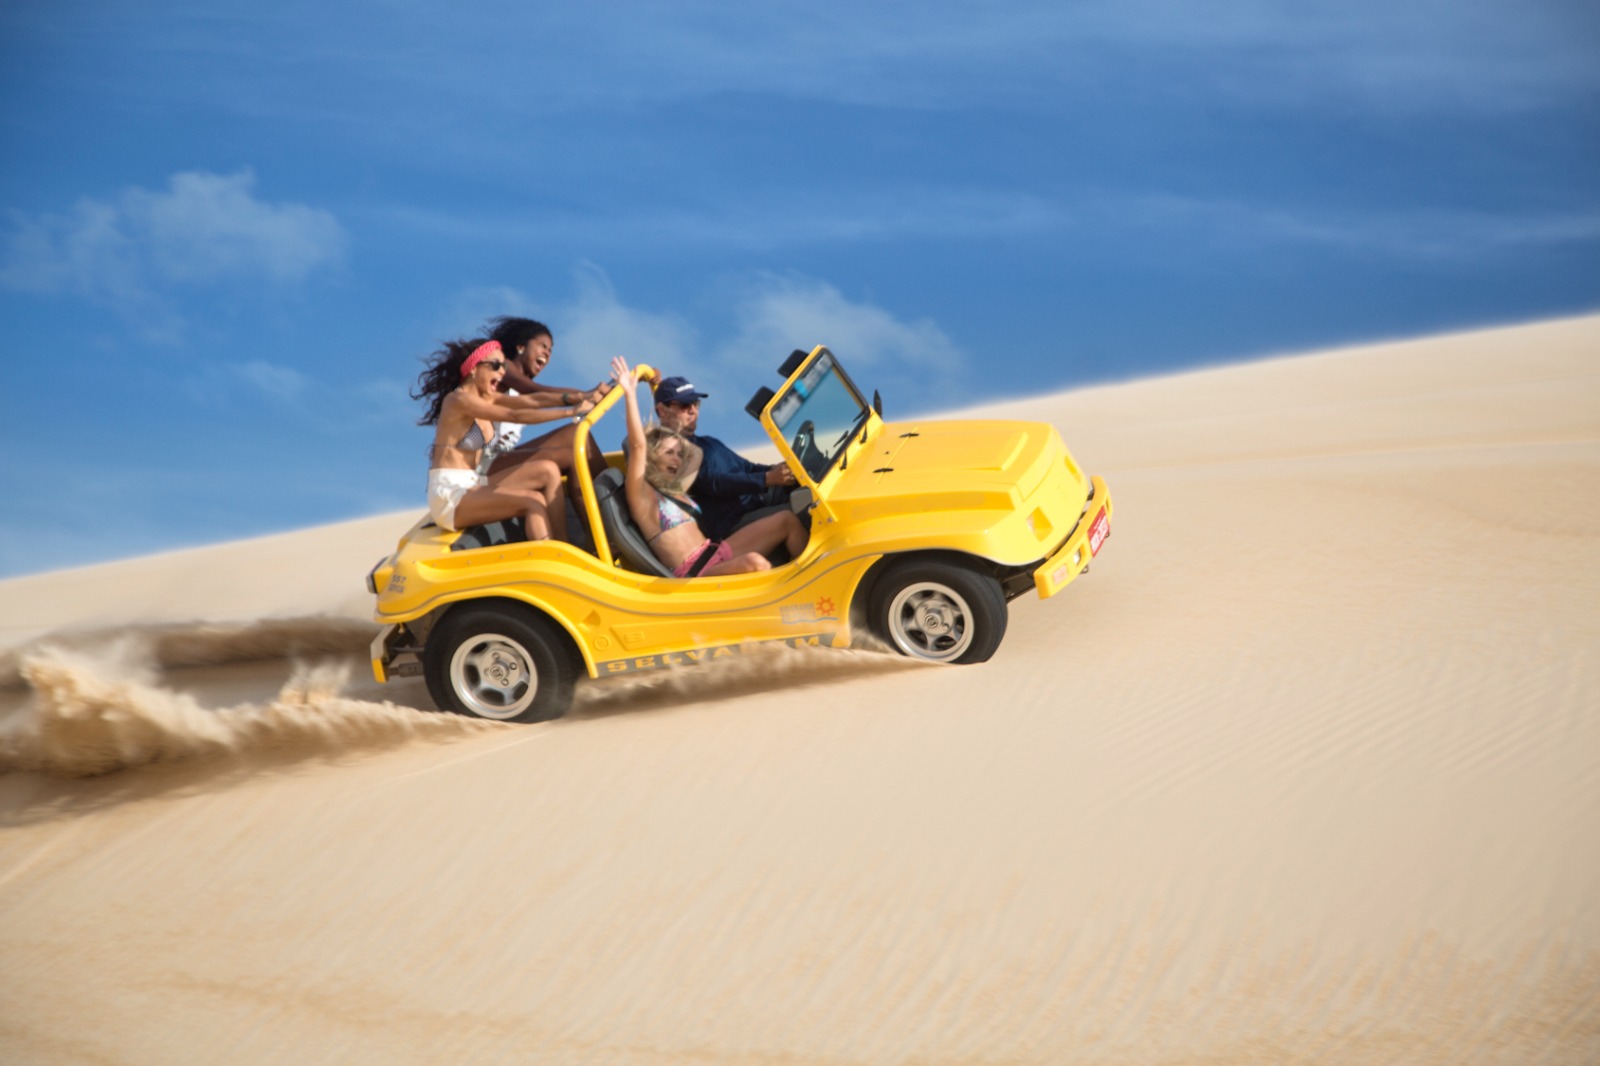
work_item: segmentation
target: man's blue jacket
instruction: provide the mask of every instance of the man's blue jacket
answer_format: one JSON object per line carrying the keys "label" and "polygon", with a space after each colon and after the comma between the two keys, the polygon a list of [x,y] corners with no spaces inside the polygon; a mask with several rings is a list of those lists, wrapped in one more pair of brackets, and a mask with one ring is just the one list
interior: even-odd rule
{"label": "man's blue jacket", "polygon": [[715,438],[696,434],[686,434],[687,438],[700,447],[703,453],[701,470],[690,487],[690,497],[701,509],[701,528],[707,536],[716,540],[725,540],[740,518],[752,511],[766,505],[768,466],[749,461]]}

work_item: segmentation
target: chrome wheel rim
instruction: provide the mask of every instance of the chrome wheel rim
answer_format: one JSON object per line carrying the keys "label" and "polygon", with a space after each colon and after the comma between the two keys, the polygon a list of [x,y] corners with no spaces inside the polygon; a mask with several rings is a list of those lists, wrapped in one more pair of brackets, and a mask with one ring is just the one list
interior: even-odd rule
{"label": "chrome wheel rim", "polygon": [[964,598],[948,586],[933,582],[921,582],[909,585],[898,593],[890,603],[888,620],[891,638],[901,651],[910,656],[937,662],[953,661],[966,651],[973,641],[972,611]]}
{"label": "chrome wheel rim", "polygon": [[527,650],[516,640],[500,634],[487,633],[474,636],[460,645],[452,657],[449,673],[451,685],[471,712],[483,718],[504,720],[514,718],[529,708],[537,694],[538,682],[537,671]]}

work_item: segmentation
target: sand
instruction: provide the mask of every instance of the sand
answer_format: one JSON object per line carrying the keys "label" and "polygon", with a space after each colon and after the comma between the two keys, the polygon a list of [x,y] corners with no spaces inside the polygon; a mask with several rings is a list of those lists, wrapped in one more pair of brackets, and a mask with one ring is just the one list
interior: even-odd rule
{"label": "sand", "polygon": [[927,667],[873,652],[780,649],[731,663],[586,687],[566,720],[521,728],[434,714],[418,681],[376,686],[365,673],[366,571],[413,519],[411,513],[0,583],[0,1059],[9,1063],[371,1062],[842,1063],[1596,1063],[1600,1049],[1600,316],[1230,366],[992,406],[982,414],[1049,420],[1117,496],[1115,531],[1091,573],[1052,601],[1017,600],[1002,650],[981,667]]}

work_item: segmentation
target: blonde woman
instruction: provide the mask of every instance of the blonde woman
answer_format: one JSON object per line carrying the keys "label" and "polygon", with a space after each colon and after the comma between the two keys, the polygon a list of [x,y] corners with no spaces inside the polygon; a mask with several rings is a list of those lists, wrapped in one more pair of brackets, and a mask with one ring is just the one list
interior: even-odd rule
{"label": "blonde woman", "polygon": [[804,550],[808,535],[798,518],[790,511],[767,516],[734,532],[724,541],[709,540],[700,528],[698,508],[687,498],[687,490],[700,470],[701,450],[678,433],[658,426],[644,428],[636,396],[638,379],[622,357],[612,359],[613,378],[625,389],[628,442],[626,451],[625,490],[629,511],[657,558],[678,577],[713,576],[760,571],[772,567],[765,554],[784,544],[793,559]]}

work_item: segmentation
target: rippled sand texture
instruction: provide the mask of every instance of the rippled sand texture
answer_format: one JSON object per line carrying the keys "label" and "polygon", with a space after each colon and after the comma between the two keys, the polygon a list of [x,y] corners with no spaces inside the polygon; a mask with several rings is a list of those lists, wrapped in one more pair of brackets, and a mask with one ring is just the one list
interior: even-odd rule
{"label": "rippled sand texture", "polygon": [[409,515],[0,584],[10,649],[0,660],[0,1061],[17,1062],[1095,1063],[1595,1063],[1600,1046],[1600,317],[1244,365],[997,406],[990,412],[1050,419],[1118,497],[1114,533],[1091,575],[1051,602],[1016,601],[1006,645],[987,666],[937,669],[865,652],[771,651],[731,664],[589,688],[567,720],[512,728],[432,714],[418,682],[376,687],[364,674],[361,578]]}

